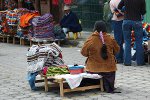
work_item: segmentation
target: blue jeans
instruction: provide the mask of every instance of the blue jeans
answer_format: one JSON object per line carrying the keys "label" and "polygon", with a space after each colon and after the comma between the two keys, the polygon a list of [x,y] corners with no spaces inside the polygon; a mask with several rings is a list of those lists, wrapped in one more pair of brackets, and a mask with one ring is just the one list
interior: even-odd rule
{"label": "blue jeans", "polygon": [[36,77],[38,74],[38,72],[34,72],[36,73],[29,73],[28,76],[28,81],[30,86],[32,90],[35,90],[36,89],[35,85],[35,81]]}
{"label": "blue jeans", "polygon": [[124,58],[123,54],[124,55],[123,43],[124,43],[123,33],[122,26],[123,21],[114,21],[113,19],[112,24],[112,25],[114,32],[114,37],[120,47],[120,50],[118,54],[116,54],[116,58],[119,63],[123,63]]}
{"label": "blue jeans", "polygon": [[123,29],[124,35],[125,47],[124,60],[124,64],[130,65],[131,63],[131,32],[133,28],[135,36],[136,50],[136,59],[137,65],[143,65],[144,63],[144,50],[142,44],[143,33],[141,32],[143,32],[142,23],[141,21],[140,21],[124,20],[123,23]]}

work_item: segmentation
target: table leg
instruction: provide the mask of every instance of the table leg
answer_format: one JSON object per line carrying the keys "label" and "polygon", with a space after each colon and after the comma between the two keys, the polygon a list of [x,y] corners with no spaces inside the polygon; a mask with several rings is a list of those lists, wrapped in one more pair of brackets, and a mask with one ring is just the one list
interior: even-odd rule
{"label": "table leg", "polygon": [[48,82],[47,77],[44,77],[45,87],[45,92],[48,92]]}
{"label": "table leg", "polygon": [[63,84],[63,80],[61,80],[59,81],[60,91],[60,96],[64,97],[64,90],[63,92],[64,89]]}
{"label": "table leg", "polygon": [[102,93],[104,91],[103,84],[103,79],[101,77],[100,82],[100,87]]}
{"label": "table leg", "polygon": [[7,35],[7,43],[9,43],[9,37]]}
{"label": "table leg", "polygon": [[13,37],[13,44],[15,44],[15,37]]}

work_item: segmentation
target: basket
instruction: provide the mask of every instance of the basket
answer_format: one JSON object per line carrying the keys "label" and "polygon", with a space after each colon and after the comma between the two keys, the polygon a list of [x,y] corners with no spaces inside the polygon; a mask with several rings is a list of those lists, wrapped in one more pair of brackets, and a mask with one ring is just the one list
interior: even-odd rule
{"label": "basket", "polygon": [[84,72],[84,67],[82,66],[71,66],[67,69],[69,69],[70,74],[79,74]]}

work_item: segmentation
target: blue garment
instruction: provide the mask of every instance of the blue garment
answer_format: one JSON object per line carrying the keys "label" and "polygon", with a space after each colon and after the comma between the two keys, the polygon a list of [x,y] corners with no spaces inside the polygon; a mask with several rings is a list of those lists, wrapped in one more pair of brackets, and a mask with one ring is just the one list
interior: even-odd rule
{"label": "blue garment", "polygon": [[38,75],[38,72],[34,72],[36,73],[29,73],[28,76],[28,81],[30,86],[32,90],[36,90],[35,83],[36,76]]}
{"label": "blue garment", "polygon": [[135,36],[136,50],[136,59],[137,65],[143,65],[145,63],[144,60],[144,50],[142,44],[143,40],[141,39],[143,39],[143,35],[142,32],[143,34],[142,22],[140,21],[124,20],[123,23],[123,28],[124,38],[125,44],[124,59],[124,64],[127,65],[131,65],[131,33],[132,29],[133,29],[135,33],[134,32]]}
{"label": "blue garment", "polygon": [[124,58],[123,54],[124,56],[124,51],[123,46],[124,40],[123,36],[122,25],[123,21],[114,21],[113,19],[112,24],[112,25],[114,32],[114,37],[120,47],[120,51],[117,55],[116,53],[116,58],[118,62],[119,63],[123,63]]}
{"label": "blue garment", "polygon": [[63,28],[67,28],[72,32],[76,33],[77,32],[81,32],[82,30],[81,23],[80,25],[79,20],[75,13],[74,13],[71,11],[68,15],[64,15],[64,16],[60,22],[61,27]]}

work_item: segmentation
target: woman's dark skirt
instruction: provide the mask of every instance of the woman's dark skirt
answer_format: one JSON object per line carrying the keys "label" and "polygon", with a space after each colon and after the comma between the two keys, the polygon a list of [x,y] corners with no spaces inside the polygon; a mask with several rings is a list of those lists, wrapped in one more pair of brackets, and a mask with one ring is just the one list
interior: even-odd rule
{"label": "woman's dark skirt", "polygon": [[[102,72],[98,73],[92,72],[87,72],[93,74],[98,74],[102,76],[103,76],[103,84],[105,92],[112,93],[114,90],[115,76],[115,71],[113,72]],[[100,84],[100,81],[96,79],[92,79],[86,78],[87,79],[83,79],[80,86],[91,85],[89,84],[93,85]]]}

